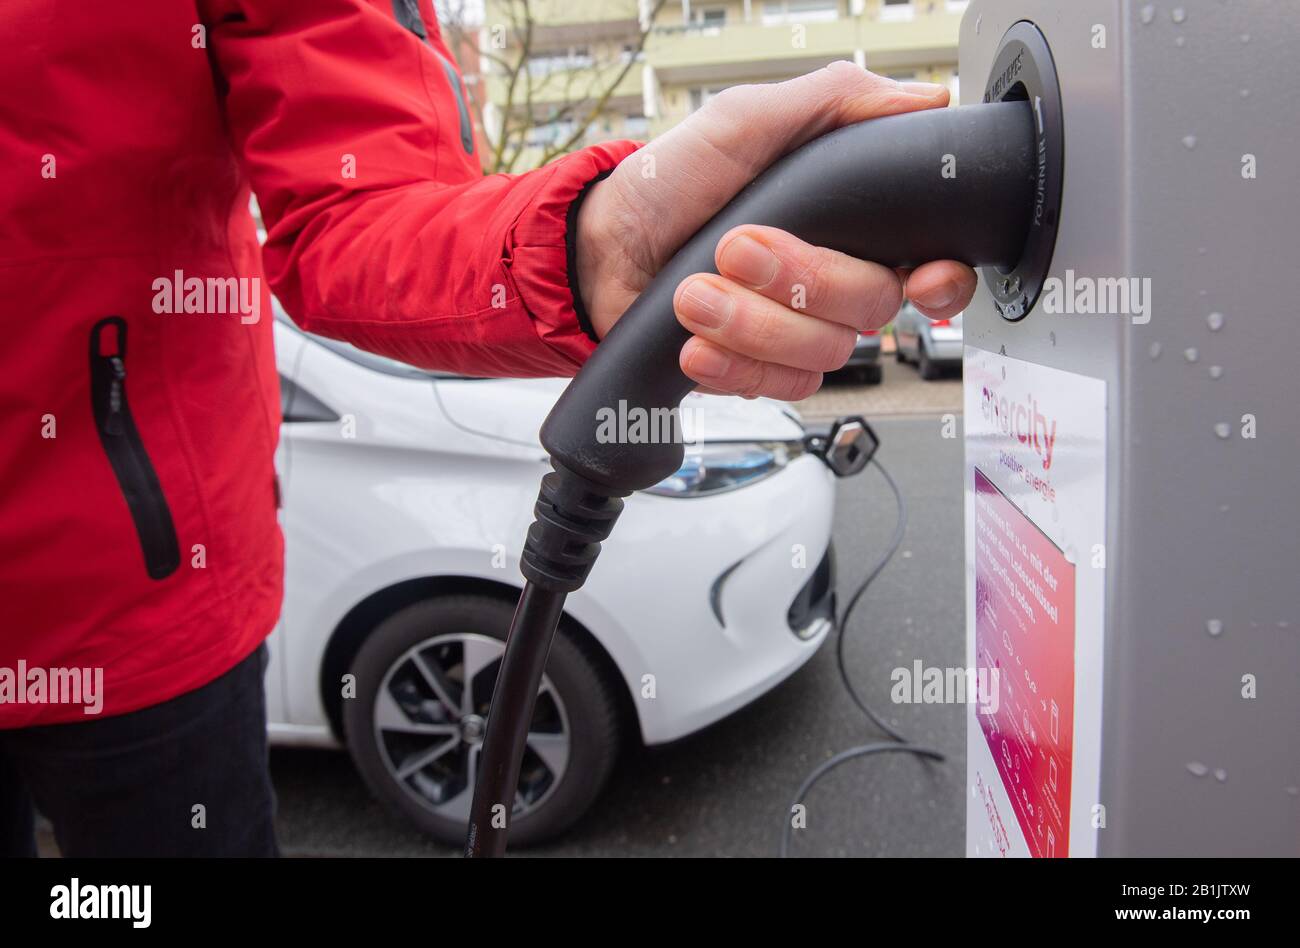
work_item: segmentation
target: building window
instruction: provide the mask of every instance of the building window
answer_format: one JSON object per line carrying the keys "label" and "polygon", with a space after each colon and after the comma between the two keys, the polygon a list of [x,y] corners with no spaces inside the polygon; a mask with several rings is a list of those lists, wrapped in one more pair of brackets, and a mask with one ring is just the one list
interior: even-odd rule
{"label": "building window", "polygon": [[883,0],[880,15],[881,20],[892,21],[911,20],[914,16],[914,9],[912,0]]}
{"label": "building window", "polygon": [[642,114],[635,116],[626,116],[622,132],[625,137],[633,139],[642,140],[649,138],[650,127],[648,118]]}
{"label": "building window", "polygon": [[765,0],[762,6],[761,21],[763,25],[775,25],[833,21],[839,18],[839,3],[835,0]]}
{"label": "building window", "polygon": [[532,55],[528,61],[528,70],[531,75],[538,77],[571,70],[592,67],[593,59],[589,47],[584,45]]}
{"label": "building window", "polygon": [[544,148],[560,144],[573,135],[576,129],[576,124],[572,121],[560,121],[540,124],[528,130],[526,137],[526,145],[530,148]]}
{"label": "building window", "polygon": [[706,27],[721,27],[726,24],[727,12],[726,7],[708,7],[696,8],[691,9],[691,24]]}

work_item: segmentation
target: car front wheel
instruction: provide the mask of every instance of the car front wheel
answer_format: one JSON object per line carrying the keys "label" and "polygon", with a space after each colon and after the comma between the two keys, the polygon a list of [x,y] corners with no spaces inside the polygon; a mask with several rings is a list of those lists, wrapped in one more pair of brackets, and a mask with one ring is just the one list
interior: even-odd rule
{"label": "car front wheel", "polygon": [[[513,611],[511,604],[488,596],[456,595],[423,601],[404,608],[379,624],[363,644],[349,670],[355,675],[356,697],[343,701],[346,742],[358,768],[374,795],[430,836],[456,846],[464,841],[489,705]],[[620,734],[614,689],[591,645],[562,629],[556,635],[537,700],[510,823],[511,844],[526,845],[551,838],[568,828],[587,810],[605,784],[617,754]]]}
{"label": "car front wheel", "polygon": [[917,363],[920,377],[925,380],[933,380],[938,378],[940,374],[939,368],[930,357],[922,345],[918,350],[918,361]]}
{"label": "car front wheel", "polygon": [[858,372],[860,380],[864,384],[869,386],[881,384],[883,373],[881,365],[877,363],[872,363],[859,368]]}

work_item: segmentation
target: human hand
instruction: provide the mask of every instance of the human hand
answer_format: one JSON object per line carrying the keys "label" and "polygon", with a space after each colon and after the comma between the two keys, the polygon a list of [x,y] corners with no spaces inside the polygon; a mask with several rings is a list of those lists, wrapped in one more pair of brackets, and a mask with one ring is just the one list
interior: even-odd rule
{"label": "human hand", "polygon": [[[946,106],[949,92],[941,85],[895,82],[839,61],[819,71],[778,84],[733,87],[624,162],[608,178],[593,187],[580,209],[577,226],[577,271],[583,299],[597,335],[602,338],[682,244],[777,158],[834,128],[880,116]],[[844,366],[861,331],[879,329],[895,317],[905,295],[929,318],[948,318],[966,308],[977,281],[971,268],[953,261],[937,261],[903,272],[808,244],[776,228],[742,225],[723,236],[714,255],[719,274],[689,276],[677,289],[673,303],[679,322],[695,336],[681,349],[681,371],[710,392],[797,400],[819,389],[823,373]],[[648,160],[653,161],[654,175],[641,174]]]}

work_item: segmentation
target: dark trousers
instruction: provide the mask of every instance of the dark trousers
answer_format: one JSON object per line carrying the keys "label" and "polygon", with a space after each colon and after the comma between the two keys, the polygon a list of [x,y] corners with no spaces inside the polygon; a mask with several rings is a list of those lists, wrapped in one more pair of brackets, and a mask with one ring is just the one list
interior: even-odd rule
{"label": "dark trousers", "polygon": [[156,706],[105,719],[0,731],[0,856],[35,856],[34,806],[51,821],[60,850],[64,856],[278,856],[274,831],[274,798],[268,771],[264,678],[268,658],[265,644],[231,670],[207,685]]}

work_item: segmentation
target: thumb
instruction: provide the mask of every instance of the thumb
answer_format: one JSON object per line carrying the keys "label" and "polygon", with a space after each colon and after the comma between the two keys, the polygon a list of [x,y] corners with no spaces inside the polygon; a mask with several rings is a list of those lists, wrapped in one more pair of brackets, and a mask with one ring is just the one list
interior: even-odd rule
{"label": "thumb", "polygon": [[840,60],[820,70],[780,83],[738,86],[726,89],[686,120],[641,150],[609,179],[618,188],[620,201],[632,214],[652,223],[648,230],[647,263],[660,264],[756,176],[784,154],[837,127],[880,116],[946,106],[950,95],[944,86],[926,83],[899,83]]}
{"label": "thumb", "polygon": [[724,111],[734,113],[735,123],[725,122],[731,115],[724,115],[721,132],[730,134],[750,150],[760,172],[782,155],[835,128],[881,116],[945,106],[950,102],[947,87],[938,84],[913,82],[903,83],[873,73],[846,61],[837,61],[822,69],[781,83],[735,87],[733,100]]}

